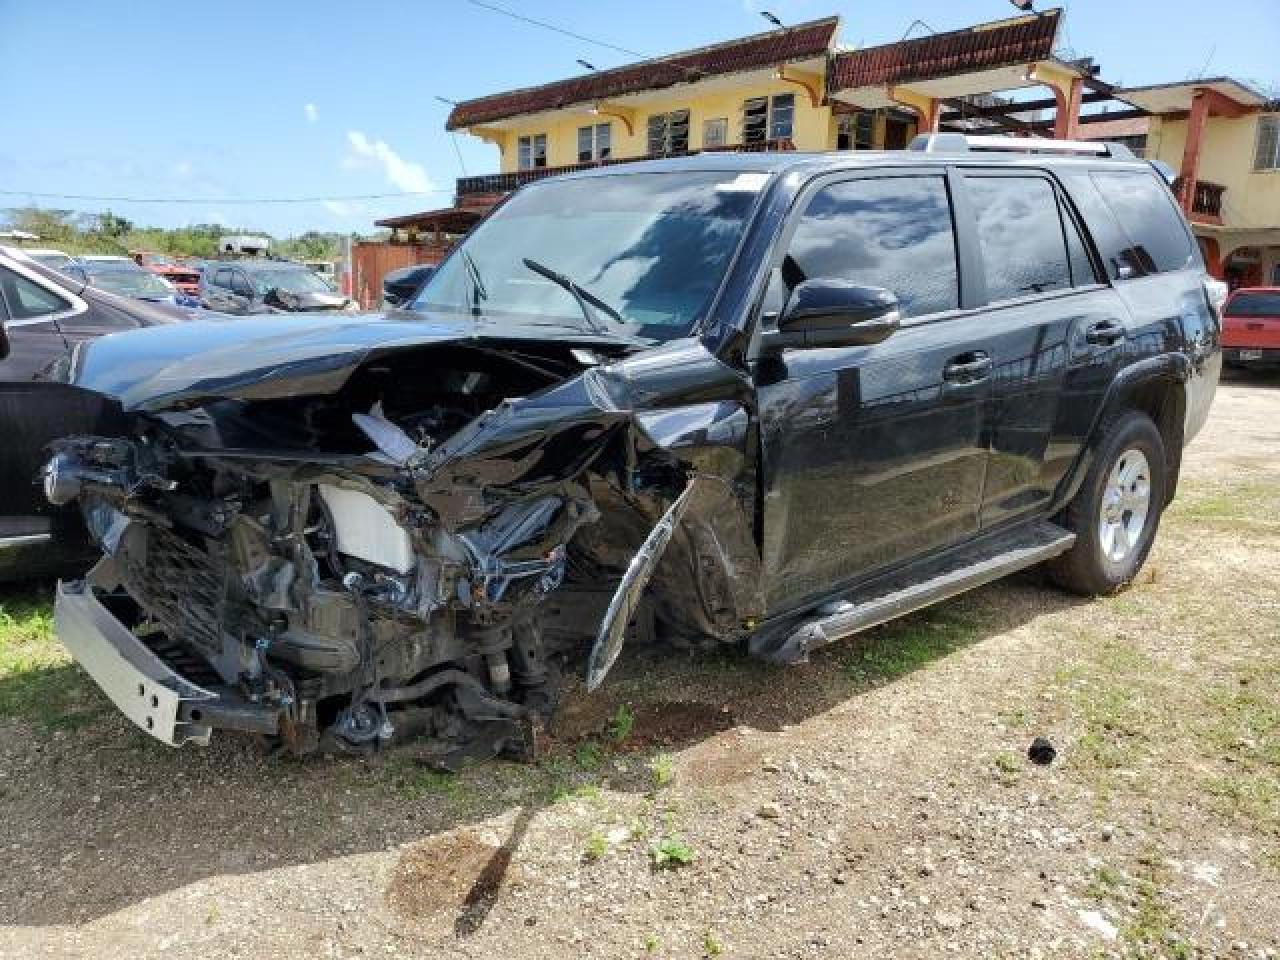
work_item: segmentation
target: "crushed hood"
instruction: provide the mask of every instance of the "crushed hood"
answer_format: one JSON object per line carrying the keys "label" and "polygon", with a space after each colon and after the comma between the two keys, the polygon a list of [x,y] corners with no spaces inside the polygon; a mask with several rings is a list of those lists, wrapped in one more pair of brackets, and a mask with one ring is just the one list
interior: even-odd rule
{"label": "crushed hood", "polygon": [[180,408],[217,399],[265,399],[331,393],[339,389],[359,366],[380,354],[441,344],[472,343],[495,345],[550,341],[591,347],[618,348],[638,343],[631,338],[577,330],[557,322],[519,322],[458,315],[430,315],[401,311],[372,314],[282,314],[206,320],[108,336],[80,346],[69,378],[77,386],[115,398],[126,411],[157,411]]}
{"label": "crushed hood", "polygon": [[305,292],[294,293],[278,289],[272,289],[264,300],[271,305],[285,310],[298,312],[340,310],[347,309],[352,303],[350,298],[337,293]]}

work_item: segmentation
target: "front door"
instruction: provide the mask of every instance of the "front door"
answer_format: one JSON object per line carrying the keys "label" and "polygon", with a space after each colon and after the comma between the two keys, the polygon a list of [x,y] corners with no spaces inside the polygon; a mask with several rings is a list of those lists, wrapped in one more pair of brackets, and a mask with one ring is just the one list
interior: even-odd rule
{"label": "front door", "polygon": [[809,278],[839,278],[892,291],[903,305],[903,328],[873,346],[789,350],[756,363],[763,471],[763,555],[770,613],[779,613],[819,598],[868,575],[965,540],[976,535],[987,459],[992,360],[981,317],[965,311],[948,180],[935,171],[866,174],[816,184],[796,206],[801,212],[782,240],[761,322],[771,324],[795,285]]}

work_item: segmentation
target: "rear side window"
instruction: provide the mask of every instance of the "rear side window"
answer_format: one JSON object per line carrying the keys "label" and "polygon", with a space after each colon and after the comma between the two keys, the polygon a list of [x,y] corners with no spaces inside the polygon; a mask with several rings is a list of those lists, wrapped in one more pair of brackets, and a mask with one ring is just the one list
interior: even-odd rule
{"label": "rear side window", "polygon": [[1142,173],[1096,172],[1091,176],[1124,233],[1128,244],[1119,254],[1122,265],[1138,276],[1183,269],[1194,263],[1194,250],[1182,219],[1167,188],[1150,175]]}
{"label": "rear side window", "polygon": [[1049,181],[1039,177],[968,177],[966,183],[977,223],[979,241],[984,263],[988,297],[992,301],[1008,300],[1070,287],[1072,282],[1067,249],[1056,193]]}
{"label": "rear side window", "polygon": [[1260,291],[1256,292],[1239,292],[1232,296],[1224,310],[1225,316],[1242,317],[1280,317],[1280,291]]}
{"label": "rear side window", "polygon": [[0,289],[7,305],[7,311],[12,321],[33,320],[69,309],[70,303],[43,287],[14,272],[0,267]]}
{"label": "rear side window", "polygon": [[232,273],[230,269],[223,268],[216,271],[212,282],[217,286],[229,289],[231,286],[231,279]]}
{"label": "rear side window", "polygon": [[892,291],[900,301],[904,316],[918,316],[954,309],[958,306],[958,275],[952,215],[945,183],[940,176],[859,179],[835,183],[819,189],[810,201],[794,233],[782,271],[788,288],[808,278],[839,278]]}

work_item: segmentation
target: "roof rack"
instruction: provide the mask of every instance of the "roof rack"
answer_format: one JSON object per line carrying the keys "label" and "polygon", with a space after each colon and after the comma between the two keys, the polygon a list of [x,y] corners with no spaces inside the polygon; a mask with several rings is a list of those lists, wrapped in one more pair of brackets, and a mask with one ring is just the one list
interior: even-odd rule
{"label": "roof rack", "polygon": [[1061,140],[1057,139],[949,133],[920,134],[912,140],[907,149],[914,151],[936,153],[1003,152],[1020,153],[1036,153],[1066,155],[1074,154],[1104,157],[1121,160],[1136,160],[1131,150],[1123,144],[1095,141]]}

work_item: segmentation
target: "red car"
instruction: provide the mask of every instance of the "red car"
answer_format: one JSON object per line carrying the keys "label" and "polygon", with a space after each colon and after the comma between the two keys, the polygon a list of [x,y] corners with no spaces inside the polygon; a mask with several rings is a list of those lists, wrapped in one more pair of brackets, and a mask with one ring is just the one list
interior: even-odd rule
{"label": "red car", "polygon": [[1224,350],[1224,361],[1227,365],[1243,367],[1280,367],[1280,287],[1238,288],[1232,292],[1223,309],[1223,326],[1222,343]]}
{"label": "red car", "polygon": [[172,283],[182,293],[198,297],[200,274],[196,268],[167,255],[141,251],[130,251],[130,255],[139,266],[152,273],[160,276]]}

